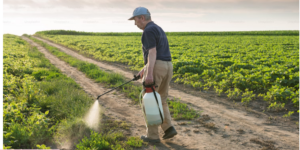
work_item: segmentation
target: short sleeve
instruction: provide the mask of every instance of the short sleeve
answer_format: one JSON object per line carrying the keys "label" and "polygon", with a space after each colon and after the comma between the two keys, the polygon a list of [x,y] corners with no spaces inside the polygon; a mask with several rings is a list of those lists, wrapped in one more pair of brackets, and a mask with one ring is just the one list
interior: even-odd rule
{"label": "short sleeve", "polygon": [[156,47],[156,42],[155,33],[153,31],[149,30],[144,30],[142,37],[143,41],[142,42],[145,49],[148,50],[152,48]]}

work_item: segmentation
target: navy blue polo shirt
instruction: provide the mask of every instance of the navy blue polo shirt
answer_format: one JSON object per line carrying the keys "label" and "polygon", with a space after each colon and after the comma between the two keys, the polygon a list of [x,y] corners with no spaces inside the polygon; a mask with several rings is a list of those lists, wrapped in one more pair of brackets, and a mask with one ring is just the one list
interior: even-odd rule
{"label": "navy blue polo shirt", "polygon": [[162,29],[162,28],[157,25],[152,21],[151,20],[146,26],[143,32],[141,40],[143,45],[142,47],[143,51],[144,59],[144,64],[146,65],[148,61],[148,57],[149,49],[156,47],[157,53],[156,60],[169,61],[171,61],[171,55],[167,38],[165,33]]}

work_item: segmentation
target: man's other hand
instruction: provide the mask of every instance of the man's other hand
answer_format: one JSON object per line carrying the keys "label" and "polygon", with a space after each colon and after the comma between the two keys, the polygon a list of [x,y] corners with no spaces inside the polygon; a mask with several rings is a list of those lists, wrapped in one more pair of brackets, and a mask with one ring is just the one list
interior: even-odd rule
{"label": "man's other hand", "polygon": [[146,85],[154,83],[153,82],[153,75],[147,75],[145,81],[145,83]]}

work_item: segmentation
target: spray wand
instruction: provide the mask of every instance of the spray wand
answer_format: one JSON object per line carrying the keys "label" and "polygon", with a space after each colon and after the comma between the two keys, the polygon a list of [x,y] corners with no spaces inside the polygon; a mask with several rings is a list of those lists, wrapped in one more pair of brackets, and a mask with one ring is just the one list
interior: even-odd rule
{"label": "spray wand", "polygon": [[104,93],[98,96],[97,95],[97,99],[98,99],[102,96],[118,88],[119,87],[124,85],[132,81],[136,81],[136,80],[140,79],[140,75],[136,76],[136,75],[133,76],[135,77],[131,80],[127,82],[122,84],[123,85],[119,85],[119,86],[112,89],[111,90]]}

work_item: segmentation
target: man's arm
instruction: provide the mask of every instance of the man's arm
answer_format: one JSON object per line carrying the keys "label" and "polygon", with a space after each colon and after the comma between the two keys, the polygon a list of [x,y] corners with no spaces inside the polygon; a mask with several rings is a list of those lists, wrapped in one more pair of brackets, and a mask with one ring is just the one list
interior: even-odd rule
{"label": "man's arm", "polygon": [[149,49],[148,58],[148,62],[146,68],[147,66],[147,73],[145,81],[146,84],[150,84],[153,83],[153,71],[156,59],[156,47]]}

